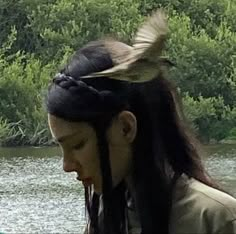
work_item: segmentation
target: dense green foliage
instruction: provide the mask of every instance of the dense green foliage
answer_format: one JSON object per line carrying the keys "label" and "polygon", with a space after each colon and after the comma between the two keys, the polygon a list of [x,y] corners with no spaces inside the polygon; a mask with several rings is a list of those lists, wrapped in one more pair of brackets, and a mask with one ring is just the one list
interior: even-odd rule
{"label": "dense green foliage", "polygon": [[104,37],[114,37],[129,43],[138,26],[148,14],[160,7],[165,8],[169,16],[170,36],[167,46],[166,55],[178,65],[170,71],[170,79],[174,80],[182,93],[185,112],[193,128],[201,139],[205,141],[236,138],[236,28],[236,2],[232,0],[194,0],[190,2],[186,0],[83,0],[0,0],[0,15],[1,27],[0,42],[1,46],[0,53],[0,145],[19,145],[26,144],[35,145],[48,143],[49,138],[46,121],[46,114],[43,104],[43,97],[49,81],[60,65],[64,63],[73,52],[87,42],[93,40]]}

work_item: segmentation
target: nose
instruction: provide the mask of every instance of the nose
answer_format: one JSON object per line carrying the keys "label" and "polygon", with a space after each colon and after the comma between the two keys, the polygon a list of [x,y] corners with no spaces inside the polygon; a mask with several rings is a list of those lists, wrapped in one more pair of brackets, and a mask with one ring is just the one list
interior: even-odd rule
{"label": "nose", "polygon": [[72,172],[77,170],[76,165],[76,163],[75,162],[64,158],[63,161],[63,170],[66,172]]}

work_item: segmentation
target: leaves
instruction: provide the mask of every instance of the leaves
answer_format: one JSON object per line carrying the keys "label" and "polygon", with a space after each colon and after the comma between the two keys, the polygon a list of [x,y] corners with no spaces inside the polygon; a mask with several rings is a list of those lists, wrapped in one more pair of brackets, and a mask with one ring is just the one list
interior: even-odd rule
{"label": "leaves", "polygon": [[[60,66],[66,62],[73,52],[89,41],[107,37],[114,37],[130,44],[132,38],[140,24],[148,14],[160,7],[164,8],[169,16],[170,34],[166,49],[167,56],[176,63],[177,67],[171,70],[170,77],[178,86],[182,92],[184,100],[186,114],[200,135],[207,140],[211,138],[221,139],[231,134],[230,129],[235,126],[236,86],[236,3],[232,0],[194,0],[190,2],[183,0],[80,0],[1,0],[0,5],[1,38],[0,59],[0,136],[6,135],[6,128],[15,138],[16,144],[26,143],[31,144],[45,143],[48,136],[45,112],[43,107],[42,92],[46,89],[49,80]],[[0,142],[8,138],[1,137]],[[15,131],[9,130],[9,126]]]}

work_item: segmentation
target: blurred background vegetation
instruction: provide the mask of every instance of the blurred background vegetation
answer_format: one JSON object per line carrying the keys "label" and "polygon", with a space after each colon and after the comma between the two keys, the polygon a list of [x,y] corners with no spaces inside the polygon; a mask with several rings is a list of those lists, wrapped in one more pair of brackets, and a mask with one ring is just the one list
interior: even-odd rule
{"label": "blurred background vegetation", "polygon": [[165,8],[169,18],[169,23],[171,31],[167,46],[166,55],[178,65],[170,71],[170,77],[177,85],[183,98],[185,112],[191,126],[199,138],[204,142],[218,142],[222,140],[236,140],[236,18],[236,2],[232,0],[194,0],[190,1],[185,0],[67,0],[0,0],[0,122],[0,145],[4,146],[11,145],[38,145],[51,144],[46,120],[46,112],[43,102],[48,83],[60,66],[65,63],[71,54],[87,42],[106,36],[117,38],[125,42],[130,42],[139,24],[153,11],[160,7]]}

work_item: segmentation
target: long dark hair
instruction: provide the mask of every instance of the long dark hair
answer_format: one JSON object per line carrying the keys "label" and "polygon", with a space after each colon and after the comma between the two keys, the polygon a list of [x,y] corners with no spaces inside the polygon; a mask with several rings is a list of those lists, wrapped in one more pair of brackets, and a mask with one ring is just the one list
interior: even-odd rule
{"label": "long dark hair", "polygon": [[[102,174],[102,195],[103,207],[102,220],[98,217],[100,202],[100,197],[89,188],[85,188],[85,197],[88,214],[93,233],[108,234],[126,234],[126,211],[127,187],[123,180],[115,189],[112,188],[111,167],[110,169],[108,142],[106,138],[106,131],[110,125],[113,117],[123,110],[130,110],[137,118],[137,135],[133,144],[133,160],[132,177],[135,193],[134,197],[135,205],[141,224],[142,234],[161,233],[168,233],[169,220],[174,183],[182,173],[195,178],[212,187],[212,184],[204,169],[192,139],[188,135],[183,123],[176,97],[175,87],[165,77],[164,72],[160,72],[158,76],[150,82],[140,83],[134,83],[109,79],[108,77],[102,78],[81,79],[81,76],[107,69],[115,65],[111,53],[105,41],[97,41],[90,43],[75,53],[71,60],[54,79],[49,88],[47,100],[47,107],[49,113],[70,121],[88,121],[95,130],[97,135],[101,170]],[[127,46],[119,42],[113,41],[114,45],[125,50]]]}

